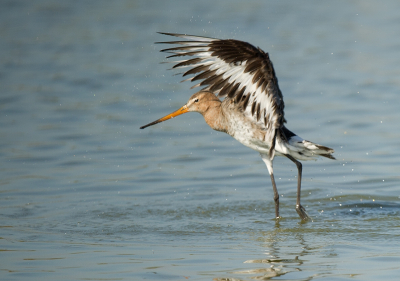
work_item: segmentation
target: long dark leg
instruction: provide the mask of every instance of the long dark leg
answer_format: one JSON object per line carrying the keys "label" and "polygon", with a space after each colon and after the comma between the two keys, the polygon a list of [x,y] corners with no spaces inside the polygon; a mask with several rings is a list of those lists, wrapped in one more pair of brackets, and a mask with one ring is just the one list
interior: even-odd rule
{"label": "long dark leg", "polygon": [[274,177],[273,170],[272,160],[270,160],[269,155],[265,154],[260,154],[263,160],[266,165],[270,175],[274,193],[275,209],[275,216],[278,220],[280,218],[279,213],[279,196],[276,185]]}
{"label": "long dark leg", "polygon": [[301,188],[302,170],[302,166],[301,162],[300,162],[295,159],[290,155],[284,155],[288,158],[293,162],[296,164],[298,171],[298,176],[297,191],[296,210],[297,212],[301,218],[301,219],[305,220],[309,219],[309,217],[306,212],[305,208],[300,204],[301,194]]}
{"label": "long dark leg", "polygon": [[277,218],[281,217],[279,215],[279,196],[275,182],[274,176],[272,172],[270,175],[273,188],[274,193],[275,209],[275,217]]}

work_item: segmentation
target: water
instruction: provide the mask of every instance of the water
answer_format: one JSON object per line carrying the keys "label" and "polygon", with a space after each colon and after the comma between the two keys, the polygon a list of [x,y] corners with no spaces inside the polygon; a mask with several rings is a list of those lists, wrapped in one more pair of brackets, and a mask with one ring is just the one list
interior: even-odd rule
{"label": "water", "polygon": [[[400,154],[398,122],[400,115],[398,108],[400,26],[398,1],[307,2],[275,1],[77,1],[2,1],[0,11],[0,154],[1,158],[0,171],[0,276],[1,280],[286,280],[307,280],[319,278],[330,280],[397,280],[400,273]],[[285,98],[287,126],[302,137],[335,148],[336,161],[326,159],[303,163],[303,185],[302,202],[314,222],[302,223],[294,209],[296,193],[296,166],[286,159],[276,158],[274,164],[277,185],[281,196],[281,220],[277,224],[274,219],[273,193],[266,167],[258,155],[226,135],[210,130],[199,114],[188,114],[144,130],[138,128],[179,108],[194,91],[163,64],[164,54],[157,52],[163,47],[153,42],[170,40],[156,31],[177,32],[248,41],[270,53]]]}

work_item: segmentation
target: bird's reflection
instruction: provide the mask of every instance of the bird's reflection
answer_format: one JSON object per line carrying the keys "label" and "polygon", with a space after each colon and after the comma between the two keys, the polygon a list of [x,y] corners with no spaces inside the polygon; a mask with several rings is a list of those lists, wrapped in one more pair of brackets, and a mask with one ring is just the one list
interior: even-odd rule
{"label": "bird's reflection", "polygon": [[[305,233],[302,233],[302,229],[304,225],[300,224],[295,228],[283,228],[278,221],[273,230],[253,233],[253,239],[260,242],[260,249],[263,253],[263,257],[259,259],[244,260],[243,264],[257,264],[257,266],[250,269],[241,269],[232,272],[230,277],[218,278],[212,279],[216,281],[228,281],[253,280],[267,280],[297,271],[302,271],[302,266],[307,260],[303,258],[313,251],[313,247],[309,245],[310,241],[305,240]],[[290,238],[290,245],[287,243]],[[288,247],[290,248],[288,252]]]}

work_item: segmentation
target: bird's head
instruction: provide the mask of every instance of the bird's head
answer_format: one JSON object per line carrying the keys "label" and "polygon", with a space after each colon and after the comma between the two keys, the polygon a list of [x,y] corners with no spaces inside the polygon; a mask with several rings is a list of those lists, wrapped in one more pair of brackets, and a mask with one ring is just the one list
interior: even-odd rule
{"label": "bird's head", "polygon": [[204,114],[215,102],[220,103],[220,100],[212,92],[204,91],[199,91],[191,96],[186,104],[179,109],[159,119],[139,128],[142,129],[170,119],[188,112],[198,112]]}

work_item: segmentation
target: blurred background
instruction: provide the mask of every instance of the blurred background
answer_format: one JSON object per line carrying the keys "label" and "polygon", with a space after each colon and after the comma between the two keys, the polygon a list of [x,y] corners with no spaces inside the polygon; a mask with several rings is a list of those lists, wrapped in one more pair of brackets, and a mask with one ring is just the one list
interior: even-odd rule
{"label": "blurred background", "polygon": [[[397,280],[399,275],[400,175],[399,91],[400,79],[400,1],[337,1],[333,2],[295,1],[23,1],[0,2],[0,279],[5,280],[45,279],[86,280],[254,280],[309,280],[313,278],[375,280]],[[165,63],[165,54],[158,52],[165,46],[154,43],[175,39],[156,32],[173,32],[246,41],[269,52],[285,99],[287,127],[305,139],[334,148],[336,161],[325,159],[303,163],[302,202],[314,222],[301,223],[295,209],[297,171],[292,161],[275,157],[274,170],[281,199],[281,221],[275,222],[273,194],[267,170],[259,155],[227,135],[210,130],[200,114],[188,114],[143,130],[138,128],[179,108],[196,91]]]}

